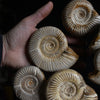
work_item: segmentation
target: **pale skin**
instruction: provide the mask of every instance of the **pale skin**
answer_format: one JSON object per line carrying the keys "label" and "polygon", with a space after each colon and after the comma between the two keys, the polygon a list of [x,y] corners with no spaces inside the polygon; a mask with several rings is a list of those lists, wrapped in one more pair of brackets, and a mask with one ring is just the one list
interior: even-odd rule
{"label": "pale skin", "polygon": [[53,3],[51,1],[49,2],[38,10],[33,14],[21,20],[23,21],[20,22],[12,29],[5,35],[3,35],[3,48],[2,59],[1,63],[2,67],[4,65],[8,65],[14,67],[23,67],[29,65],[30,65],[30,64],[27,57],[25,52],[27,43],[31,35],[35,33],[34,32],[38,29],[36,27],[38,23],[42,21],[43,19],[49,15],[53,8]]}

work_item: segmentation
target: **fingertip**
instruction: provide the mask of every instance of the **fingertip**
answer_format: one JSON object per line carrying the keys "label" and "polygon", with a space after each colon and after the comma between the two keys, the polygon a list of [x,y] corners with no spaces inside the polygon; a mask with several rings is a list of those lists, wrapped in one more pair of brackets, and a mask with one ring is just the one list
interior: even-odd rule
{"label": "fingertip", "polygon": [[27,17],[28,18],[25,18],[29,20],[27,21],[30,25],[28,26],[32,26],[36,27],[39,22],[40,22],[46,17],[50,14],[53,8],[53,3],[54,2],[50,1],[47,3],[39,9],[33,14]]}
{"label": "fingertip", "polygon": [[53,8],[53,3],[54,2],[50,1],[47,3],[39,9],[38,9],[36,13],[35,13],[33,18],[35,18],[34,23],[35,21],[35,26],[46,17],[50,14]]}
{"label": "fingertip", "polygon": [[50,1],[44,5],[44,8],[49,9],[47,10],[51,12],[53,8],[53,3],[54,2]]}
{"label": "fingertip", "polygon": [[53,7],[53,3],[54,2],[50,1],[48,3],[51,7],[52,9]]}

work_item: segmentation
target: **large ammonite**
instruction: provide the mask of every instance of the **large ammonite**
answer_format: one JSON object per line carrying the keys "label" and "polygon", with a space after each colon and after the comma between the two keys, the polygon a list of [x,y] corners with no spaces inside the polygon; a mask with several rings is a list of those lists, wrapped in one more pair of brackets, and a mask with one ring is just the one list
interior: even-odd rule
{"label": "large ammonite", "polygon": [[78,36],[83,35],[89,32],[93,27],[94,26],[100,23],[100,18],[98,14],[94,9],[90,2],[89,2],[86,0],[74,0],[70,2],[65,8],[63,12],[63,18],[62,16],[63,23],[66,29],[68,30],[73,34],[74,34]]}
{"label": "large ammonite", "polygon": [[94,89],[87,85],[85,91],[84,89],[84,94],[82,98],[79,100],[98,100],[98,96]]}
{"label": "large ammonite", "polygon": [[84,91],[84,90],[86,87],[86,85],[81,75],[77,72],[71,69],[66,69],[68,70],[64,70],[56,73],[52,76],[48,82],[46,94],[47,98],[47,100],[80,100],[82,98]]}
{"label": "large ammonite", "polygon": [[65,36],[62,31],[55,27],[49,26],[45,26],[47,27],[43,27],[36,31],[32,36],[29,42],[29,52],[30,56],[35,64],[40,68],[46,71],[55,71],[71,67],[77,60],[78,59],[78,55],[70,48],[68,46],[67,40]]}
{"label": "large ammonite", "polygon": [[38,93],[40,88],[39,88],[44,80],[45,79],[44,74],[40,71],[41,70],[34,66],[29,66],[27,67],[21,68],[17,73],[15,77],[14,84],[14,89],[17,97],[21,99],[22,100],[39,100],[39,93]]}

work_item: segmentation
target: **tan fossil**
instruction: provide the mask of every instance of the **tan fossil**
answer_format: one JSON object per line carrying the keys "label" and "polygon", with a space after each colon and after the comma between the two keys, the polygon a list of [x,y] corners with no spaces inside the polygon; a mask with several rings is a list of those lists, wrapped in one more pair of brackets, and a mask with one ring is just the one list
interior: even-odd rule
{"label": "tan fossil", "polygon": [[14,89],[17,97],[21,99],[22,100],[39,100],[39,92],[38,94],[41,85],[45,78],[43,72],[39,71],[41,70],[34,66],[29,66],[27,67],[21,68],[17,73],[14,80]]}
{"label": "tan fossil", "polygon": [[51,26],[46,26],[44,27],[43,27],[37,30],[31,37],[29,43],[29,53],[32,60],[35,65],[42,69],[46,71],[58,71],[58,70],[70,68],[73,64],[74,65],[78,58],[78,55],[69,47],[68,46],[67,40],[65,35],[64,34],[61,30],[55,27]]}
{"label": "tan fossil", "polygon": [[98,96],[94,89],[87,85],[85,91],[84,89],[84,94],[82,98],[79,100],[98,100]]}
{"label": "tan fossil", "polygon": [[100,17],[99,15],[95,10],[90,2],[86,0],[72,0],[71,2],[66,5],[64,10],[63,13],[63,18],[62,16],[63,23],[66,29],[67,30],[71,32],[73,34],[77,36],[84,35],[88,33],[93,27],[99,24],[100,24]]}
{"label": "tan fossil", "polygon": [[56,73],[52,76],[51,77],[49,81],[48,82],[47,88],[46,91],[47,100],[81,100],[82,97],[85,89],[86,87],[86,85],[84,81],[82,76],[77,72],[71,69],[66,69],[68,70],[63,70]]}

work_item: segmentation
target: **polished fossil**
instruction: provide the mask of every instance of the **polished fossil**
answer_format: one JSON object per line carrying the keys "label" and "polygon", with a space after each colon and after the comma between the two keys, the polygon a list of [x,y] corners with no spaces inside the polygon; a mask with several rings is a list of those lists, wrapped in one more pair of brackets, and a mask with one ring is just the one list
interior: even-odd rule
{"label": "polished fossil", "polygon": [[82,76],[76,71],[71,69],[68,69],[64,70],[57,72],[53,75],[51,77],[48,82],[46,92],[47,100],[98,100],[98,97],[96,93],[91,87],[87,86],[87,85],[84,80]]}
{"label": "polished fossil", "polygon": [[69,68],[73,65],[75,64],[78,59],[78,55],[69,47],[68,46],[67,38],[66,37],[63,32],[59,29],[55,27],[51,26],[46,26],[44,27],[43,27],[39,29],[32,35],[30,40],[29,43],[29,53],[32,60],[35,65],[42,69],[46,71],[56,71],[64,69],[68,69]]}
{"label": "polished fossil", "polygon": [[45,77],[42,71],[36,67],[34,66],[26,66],[28,67],[21,68],[16,74],[14,81],[14,89],[17,97],[21,99],[22,100],[40,100],[39,97],[39,93],[40,87],[43,82],[45,79]]}
{"label": "polished fossil", "polygon": [[63,13],[62,18],[63,24],[67,31],[70,31],[70,33],[77,36],[81,36],[86,34],[90,31],[91,31],[94,26],[96,27],[96,25],[100,24],[100,17],[99,15],[93,7],[93,6],[89,1],[85,0],[74,0],[72,1],[66,5],[64,10]]}

